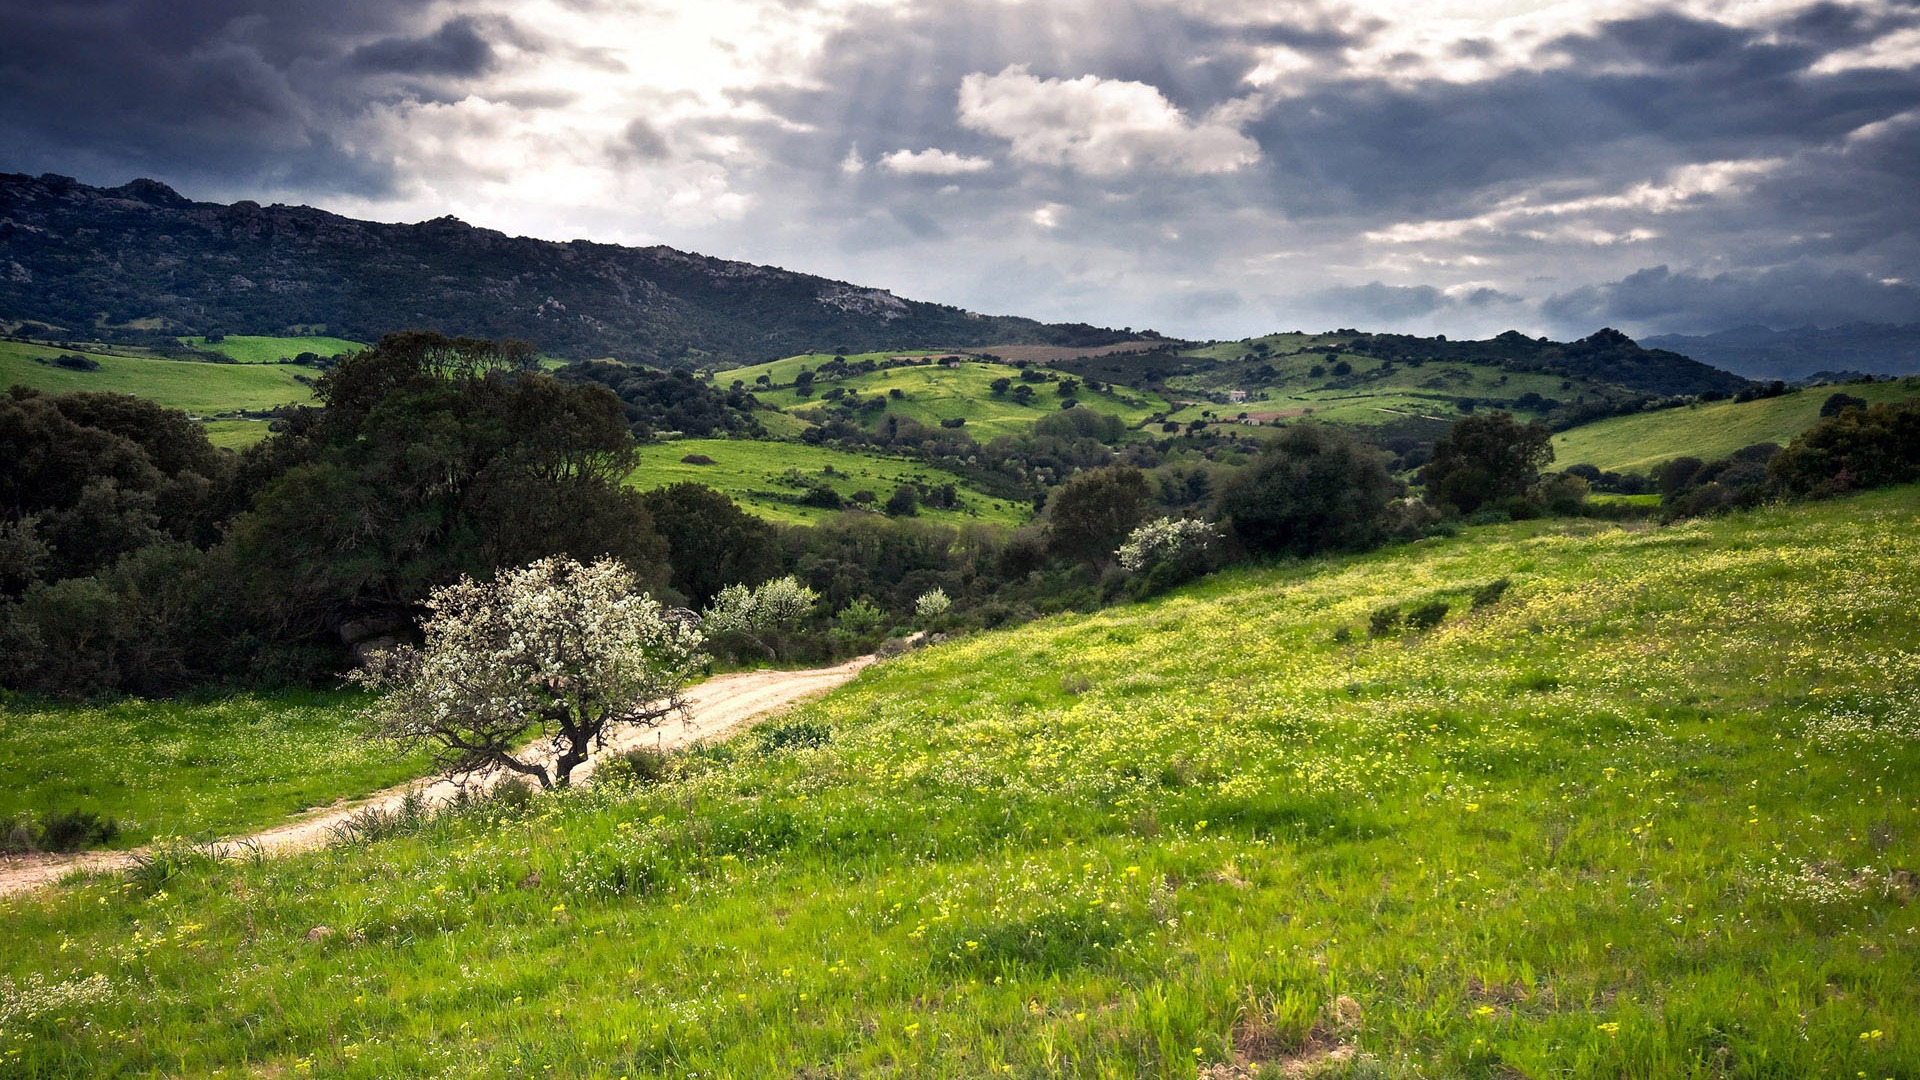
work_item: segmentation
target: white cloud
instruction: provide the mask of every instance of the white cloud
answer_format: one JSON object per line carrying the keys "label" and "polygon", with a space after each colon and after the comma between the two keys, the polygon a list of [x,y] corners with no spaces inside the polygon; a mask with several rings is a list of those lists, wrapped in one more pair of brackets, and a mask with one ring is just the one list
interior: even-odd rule
{"label": "white cloud", "polygon": [[1141,82],[1106,79],[1088,74],[1072,80],[1036,78],[1021,64],[992,75],[978,72],[963,77],[959,93],[959,120],[967,128],[1009,140],[1013,157],[1031,164],[1066,167],[1094,175],[1113,175],[1148,167],[1195,175],[1236,171],[1259,160],[1259,145],[1235,128],[1211,116],[1194,122],[1173,105],[1157,88]]}
{"label": "white cloud", "polygon": [[1784,162],[1780,159],[1699,163],[1674,169],[1661,180],[1640,183],[1618,193],[1549,200],[1530,194],[1506,199],[1493,210],[1472,217],[1399,223],[1364,233],[1369,242],[1395,244],[1448,243],[1474,236],[1512,235],[1538,241],[1550,240],[1602,246],[1651,240],[1660,234],[1644,227],[1615,230],[1568,220],[1600,215],[1664,215],[1698,207],[1714,199],[1748,190],[1755,181],[1777,170]]}
{"label": "white cloud", "polygon": [[885,155],[880,159],[880,166],[890,171],[905,175],[947,176],[981,172],[991,169],[993,164],[990,159],[966,156],[936,148],[920,151],[901,149]]}

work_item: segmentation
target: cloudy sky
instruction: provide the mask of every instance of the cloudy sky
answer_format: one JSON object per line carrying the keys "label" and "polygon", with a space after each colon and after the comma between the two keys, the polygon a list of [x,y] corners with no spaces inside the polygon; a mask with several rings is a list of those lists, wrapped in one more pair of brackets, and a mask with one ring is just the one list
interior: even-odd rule
{"label": "cloudy sky", "polygon": [[1678,3],[1493,0],[696,0],[0,0],[0,171],[65,173],[101,185],[154,176],[199,199],[303,202],[354,216],[406,222],[447,214],[519,235],[658,244],[812,272],[988,312],[1141,327],[1194,338],[1344,326],[1481,336],[1509,328],[1567,337],[1612,324],[1635,334],[1920,319],[1920,1],[1688,0]]}

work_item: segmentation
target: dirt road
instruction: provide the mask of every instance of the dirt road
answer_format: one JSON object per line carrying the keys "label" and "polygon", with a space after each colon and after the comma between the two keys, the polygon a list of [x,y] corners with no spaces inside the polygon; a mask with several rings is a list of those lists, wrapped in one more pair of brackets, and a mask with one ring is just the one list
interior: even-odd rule
{"label": "dirt road", "polygon": [[[671,720],[657,727],[625,730],[609,741],[609,746],[574,771],[575,780],[587,778],[598,758],[642,747],[671,749],[724,734],[756,718],[844,683],[874,659],[865,656],[834,667],[796,671],[753,671],[719,676],[686,691],[691,716],[684,722]],[[236,848],[248,844],[271,856],[324,846],[335,825],[367,808],[394,809],[411,793],[418,792],[433,806],[452,800],[459,788],[446,780],[423,779],[383,791],[370,797],[317,810],[278,826],[224,842]],[[0,858],[0,897],[45,886],[76,869],[109,870],[133,865],[137,851],[92,852],[73,855],[42,855]]]}

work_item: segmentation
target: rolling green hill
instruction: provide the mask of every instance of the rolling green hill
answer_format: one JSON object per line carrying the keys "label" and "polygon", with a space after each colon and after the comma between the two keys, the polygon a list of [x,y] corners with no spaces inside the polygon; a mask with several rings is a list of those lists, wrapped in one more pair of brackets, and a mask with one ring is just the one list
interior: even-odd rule
{"label": "rolling green hill", "polygon": [[49,346],[0,341],[0,386],[19,384],[50,392],[88,390],[129,394],[200,416],[216,416],[244,410],[262,410],[312,400],[311,388],[300,380],[314,378],[312,369],[286,365],[253,365],[206,363],[96,352],[83,353],[100,364],[98,371],[77,371],[56,366],[49,361],[70,350]]}
{"label": "rolling green hill", "polygon": [[324,357],[365,349],[366,344],[328,336],[302,336],[282,337],[234,335],[225,337],[219,342],[209,343],[205,337],[190,337],[181,339],[192,347],[221,353],[243,363],[271,363],[295,357],[305,351]]}
{"label": "rolling green hill", "polygon": [[[1920,648],[1920,487],[1658,528],[1561,521],[1486,527],[1371,554],[1232,572],[1161,600],[969,638],[886,664],[733,744],[687,756],[669,783],[495,804],[305,857],[211,865],[177,857],[142,875],[86,881],[0,904],[0,1051],[11,1075],[668,1076],[1370,1076],[1908,1076],[1920,1071],[1920,723],[1910,702]],[[1366,635],[1371,611],[1444,603],[1437,630]]]}
{"label": "rolling green hill", "polygon": [[[1061,407],[1060,380],[1029,383],[1035,394],[1027,405],[1015,400],[1012,388],[997,397],[990,387],[995,380],[1006,378],[1021,386],[1021,371],[1005,365],[970,360],[883,369],[842,379],[817,380],[812,395],[804,398],[791,388],[754,391],[758,399],[802,419],[819,419],[833,410],[835,403],[827,396],[836,390],[866,400],[887,397],[885,409],[859,410],[857,416],[870,429],[893,415],[934,427],[943,420],[962,419],[968,435],[983,443],[997,436],[1017,434]],[[1118,417],[1131,427],[1168,408],[1166,401],[1152,392],[1123,388],[1089,391],[1082,385],[1071,395],[1083,408]],[[792,358],[775,365],[720,374],[715,381],[721,384],[765,373],[776,383],[792,381],[805,358]],[[1034,373],[1059,379],[1059,373],[1032,367]]]}
{"label": "rolling green hill", "polygon": [[[813,523],[837,511],[797,502],[810,486],[825,485],[850,502],[858,491],[872,492],[879,507],[902,485],[955,485],[961,502],[957,510],[921,506],[917,516],[932,522],[955,525],[977,523],[1011,526],[1025,521],[1030,507],[973,491],[957,476],[914,459],[844,451],[792,442],[710,439],[688,439],[648,445],[640,448],[641,464],[628,483],[647,489],[685,481],[698,482],[725,493],[749,511],[772,520],[793,524]],[[708,456],[712,464],[688,464],[681,459],[690,456]]]}
{"label": "rolling green hill", "polygon": [[1820,420],[1819,410],[1828,397],[1839,391],[1875,404],[1920,397],[1920,377],[1910,377],[1894,382],[1812,387],[1778,397],[1742,402],[1725,401],[1611,418],[1565,431],[1553,437],[1556,466],[1590,463],[1604,470],[1645,473],[1661,463],[1684,455],[1710,461],[1720,459],[1743,447],[1762,442],[1785,443]]}

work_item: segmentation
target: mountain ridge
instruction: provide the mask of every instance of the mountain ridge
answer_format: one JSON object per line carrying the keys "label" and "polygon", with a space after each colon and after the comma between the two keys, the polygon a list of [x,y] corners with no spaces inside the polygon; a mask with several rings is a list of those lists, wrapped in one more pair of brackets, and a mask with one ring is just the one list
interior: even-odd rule
{"label": "mountain ridge", "polygon": [[371,340],[400,327],[425,327],[456,334],[527,339],[564,358],[611,357],[671,366],[772,359],[812,349],[957,348],[1023,342],[1091,347],[1140,336],[1079,324],[1049,324],[902,298],[884,289],[675,249],[516,237],[444,216],[406,225],[364,221],[307,206],[198,202],[155,180],[140,178],[116,188],[94,187],[61,175],[0,174],[0,312],[11,318],[126,339],[203,333],[278,334],[292,327],[324,326],[330,334]]}

